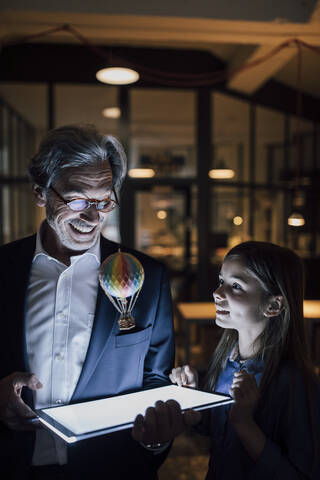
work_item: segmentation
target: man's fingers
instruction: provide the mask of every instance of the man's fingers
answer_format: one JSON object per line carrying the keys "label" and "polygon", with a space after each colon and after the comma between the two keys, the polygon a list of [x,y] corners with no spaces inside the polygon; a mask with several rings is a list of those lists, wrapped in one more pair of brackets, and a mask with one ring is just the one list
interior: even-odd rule
{"label": "man's fingers", "polygon": [[145,437],[148,443],[157,443],[159,438],[155,438],[158,436],[158,424],[157,419],[156,412],[154,407],[150,407],[146,409],[145,418]]}
{"label": "man's fingers", "polygon": [[12,375],[12,383],[15,388],[15,389],[20,391],[22,387],[26,386],[33,390],[35,390],[39,389],[43,386],[35,374],[31,373],[30,373],[19,372]]}
{"label": "man's fingers", "polygon": [[162,401],[158,401],[155,408],[157,417],[158,433],[158,440],[161,444],[171,440],[171,419],[170,410],[167,404]]}
{"label": "man's fingers", "polygon": [[139,415],[136,417],[132,431],[132,435],[135,440],[147,444],[165,443],[171,441],[184,430],[186,425],[192,425],[198,422],[201,417],[199,413],[194,411],[189,411],[186,416],[182,414],[181,408],[178,402],[174,400],[168,400],[167,402],[157,401],[155,407],[150,407],[146,410],[145,417]]}
{"label": "man's fingers", "polygon": [[177,401],[173,400],[168,400],[166,403],[168,410],[170,422],[170,438],[167,440],[172,440],[175,436],[179,435],[184,429],[183,417],[180,405]]}
{"label": "man's fingers", "polygon": [[201,413],[197,411],[190,409],[189,409],[185,411],[183,415],[184,424],[187,426],[191,426],[195,425],[199,423],[201,419]]}
{"label": "man's fingers", "polygon": [[33,431],[44,428],[43,427],[43,425],[37,417],[28,419],[21,419],[21,417],[11,417],[9,421],[6,422],[8,427],[14,430],[19,431]]}
{"label": "man's fingers", "polygon": [[134,422],[134,425],[132,431],[132,435],[135,440],[139,442],[143,442],[145,433],[144,420],[144,418],[140,413],[136,418]]}
{"label": "man's fingers", "polygon": [[26,404],[24,402],[20,397],[17,397],[11,402],[9,407],[12,412],[17,416],[21,418],[34,418],[37,416],[36,415],[30,407]]}

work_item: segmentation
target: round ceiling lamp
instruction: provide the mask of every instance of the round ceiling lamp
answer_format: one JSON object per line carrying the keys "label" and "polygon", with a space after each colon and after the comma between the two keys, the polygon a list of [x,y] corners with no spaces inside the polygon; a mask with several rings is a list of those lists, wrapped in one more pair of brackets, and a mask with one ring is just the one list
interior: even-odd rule
{"label": "round ceiling lamp", "polygon": [[157,213],[157,218],[161,220],[163,220],[167,218],[167,212],[164,210],[159,210]]}
{"label": "round ceiling lamp", "polygon": [[125,85],[134,83],[139,80],[139,73],[134,70],[129,68],[119,67],[110,67],[99,70],[96,74],[96,77],[100,82],[113,85]]}
{"label": "round ceiling lamp", "polygon": [[116,107],[106,107],[108,108],[104,108],[102,112],[102,115],[107,118],[116,119],[120,118],[121,114],[121,112],[120,108]]}
{"label": "round ceiling lamp", "polygon": [[238,226],[242,224],[243,222],[243,217],[239,216],[235,216],[233,219],[233,221],[234,225]]}
{"label": "round ceiling lamp", "polygon": [[288,218],[288,225],[296,227],[300,227],[304,225],[305,224],[305,220],[302,214],[298,212],[292,212],[290,216]]}

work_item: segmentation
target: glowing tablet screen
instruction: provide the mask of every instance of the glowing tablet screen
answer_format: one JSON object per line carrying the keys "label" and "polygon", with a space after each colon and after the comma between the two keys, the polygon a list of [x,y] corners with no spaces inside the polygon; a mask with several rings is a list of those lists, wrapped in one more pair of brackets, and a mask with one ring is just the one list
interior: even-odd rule
{"label": "glowing tablet screen", "polygon": [[122,429],[130,428],[133,424],[135,418],[139,413],[144,414],[147,408],[154,405],[157,400],[166,401],[170,399],[175,399],[180,405],[183,410],[190,408],[198,410],[209,408],[229,403],[233,401],[230,397],[224,395],[199,391],[189,388],[179,387],[175,385],[170,385],[153,389],[112,397],[75,404],[56,407],[47,408],[36,411],[41,421],[50,429],[65,440],[70,443],[81,439],[99,435]]}

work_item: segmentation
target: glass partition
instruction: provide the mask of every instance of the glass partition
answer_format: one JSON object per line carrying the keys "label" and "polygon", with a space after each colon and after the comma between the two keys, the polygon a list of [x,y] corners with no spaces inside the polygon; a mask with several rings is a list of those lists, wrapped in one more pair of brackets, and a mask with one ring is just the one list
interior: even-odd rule
{"label": "glass partition", "polygon": [[256,148],[255,152],[256,162],[255,176],[258,183],[278,183],[282,180],[285,158],[285,118],[284,114],[275,111],[267,108],[257,106],[256,111]]}
{"label": "glass partition", "polygon": [[[212,169],[216,170],[216,175],[219,175],[219,170],[228,170],[233,172],[233,176],[230,175],[225,177],[226,180],[235,182],[244,181],[249,181],[250,177],[249,154],[249,104],[246,102],[227,95],[215,92],[212,96],[212,115],[213,121],[212,125],[213,151],[213,156]],[[222,171],[220,175],[215,177],[221,179]]]}
{"label": "glass partition", "polygon": [[92,85],[58,84],[55,87],[55,113],[56,126],[59,126],[78,123],[95,125],[102,133],[113,135],[119,137],[119,121],[121,114],[118,103],[118,88],[107,85]]}
{"label": "glass partition", "polygon": [[196,176],[195,141],[195,93],[190,91],[150,89],[138,89],[132,88],[130,94],[131,128],[130,169],[145,168],[153,170],[155,177],[177,178],[192,177]]}
{"label": "glass partition", "polygon": [[0,98],[0,173],[2,180],[0,187],[0,243],[7,243],[18,238],[25,236],[33,232],[35,215],[35,206],[33,200],[32,190],[27,178],[27,166],[31,156],[34,152],[35,144],[35,129],[5,100]]}

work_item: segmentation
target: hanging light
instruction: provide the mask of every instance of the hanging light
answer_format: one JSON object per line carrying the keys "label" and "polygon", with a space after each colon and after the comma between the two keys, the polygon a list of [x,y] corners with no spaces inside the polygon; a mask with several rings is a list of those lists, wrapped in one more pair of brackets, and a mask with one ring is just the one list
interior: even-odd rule
{"label": "hanging light", "polygon": [[234,178],[235,174],[234,170],[228,168],[225,164],[223,160],[222,159],[219,163],[218,161],[216,168],[212,169],[208,172],[209,177],[213,179],[229,179]]}
{"label": "hanging light", "polygon": [[106,107],[108,108],[104,108],[102,112],[102,115],[107,118],[116,119],[120,118],[121,114],[121,112],[120,108],[116,107]]}
{"label": "hanging light", "polygon": [[158,219],[163,220],[167,218],[167,212],[164,210],[159,210],[157,213],[157,218],[160,218]]}
{"label": "hanging light", "polygon": [[303,191],[296,189],[295,194],[294,192],[292,211],[289,217],[288,218],[288,225],[292,226],[299,227],[303,226],[305,224],[305,220],[303,214],[302,214],[304,206],[305,206],[305,199]]}
{"label": "hanging light", "polygon": [[210,178],[215,179],[230,179],[234,177],[235,173],[232,169],[211,169],[208,174]]}
{"label": "hanging light", "polygon": [[149,168],[131,168],[133,169],[129,169],[128,174],[131,178],[150,178],[154,177],[155,173],[155,172],[153,169]]}
{"label": "hanging light", "polygon": [[300,123],[302,115],[302,93],[301,84],[302,62],[302,51],[300,43],[296,43],[298,50],[297,75],[297,106],[296,129],[296,137],[295,141],[296,143],[296,167],[295,190],[293,200],[293,210],[288,219],[288,225],[295,227],[301,227],[305,224],[305,220],[302,214],[299,210],[304,206],[304,197],[303,192],[298,188],[301,183],[301,168],[302,162],[301,139],[301,134]]}
{"label": "hanging light", "polygon": [[239,216],[235,216],[233,219],[233,221],[234,225],[238,226],[242,224],[243,222],[243,217]]}
{"label": "hanging light", "polygon": [[305,224],[305,220],[302,214],[298,212],[295,211],[291,213],[291,214],[288,218],[288,225],[296,227],[300,227],[304,225]]}
{"label": "hanging light", "polygon": [[99,70],[96,74],[96,77],[100,82],[113,85],[125,85],[134,83],[139,80],[140,77],[138,72],[130,68],[118,67],[110,67]]}

